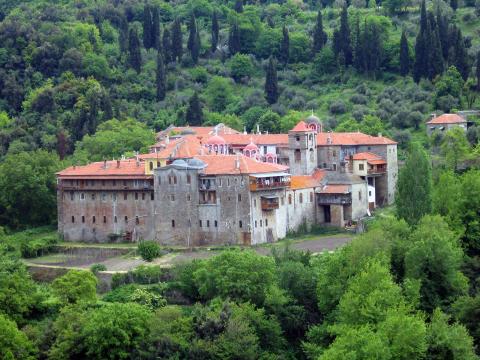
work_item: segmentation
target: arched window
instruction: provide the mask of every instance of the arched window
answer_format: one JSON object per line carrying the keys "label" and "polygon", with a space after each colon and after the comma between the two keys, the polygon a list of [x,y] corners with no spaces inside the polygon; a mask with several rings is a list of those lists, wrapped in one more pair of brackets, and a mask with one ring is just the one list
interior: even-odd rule
{"label": "arched window", "polygon": [[303,203],[303,195],[301,192],[299,195],[299,202],[302,203]]}
{"label": "arched window", "polygon": [[149,168],[151,172],[153,169],[154,164],[153,163],[151,160],[149,163]]}
{"label": "arched window", "polygon": [[71,222],[74,223],[75,222],[75,218],[73,215],[71,218]]}
{"label": "arched window", "polygon": [[292,196],[290,193],[288,196],[288,204],[291,205],[292,203]]}

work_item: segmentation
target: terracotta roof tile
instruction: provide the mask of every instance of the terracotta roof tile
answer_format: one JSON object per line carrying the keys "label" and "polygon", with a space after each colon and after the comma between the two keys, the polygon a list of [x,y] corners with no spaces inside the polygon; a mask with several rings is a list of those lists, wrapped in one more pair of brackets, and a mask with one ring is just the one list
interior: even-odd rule
{"label": "terracotta roof tile", "polygon": [[369,152],[361,152],[353,155],[353,160],[383,160],[381,157],[376,154]]}
{"label": "terracotta roof tile", "polygon": [[299,132],[312,131],[312,129],[310,129],[304,121],[300,121],[294,128],[289,131],[295,132]]}
{"label": "terracotta roof tile", "polygon": [[[276,172],[285,172],[289,168],[286,166],[275,164],[260,162],[242,155],[201,155],[194,157],[204,162],[208,165],[204,170],[205,175],[219,175],[223,174],[227,175],[244,174],[256,174]],[[239,161],[239,169],[236,168],[236,161],[237,157]]]}
{"label": "terracotta roof tile", "polygon": [[323,194],[346,194],[350,192],[350,188],[349,185],[341,185],[334,184],[330,185],[326,185],[321,189],[316,192]]}
{"label": "terracotta roof tile", "polygon": [[139,163],[138,165],[136,159],[129,159],[127,160],[106,161],[106,167],[104,162],[95,162],[82,166],[71,166],[57,173],[57,176],[61,178],[74,178],[91,177],[100,178],[109,177],[114,178],[116,177],[123,178],[127,177],[132,178],[146,178],[150,176],[145,175],[145,167],[143,163]]}
{"label": "terracotta roof tile", "polygon": [[291,183],[290,188],[294,190],[299,189],[318,187],[321,186],[321,179],[319,179],[313,176],[309,175],[298,175],[294,176],[291,176]]}
{"label": "terracotta roof tile", "polygon": [[[173,132],[173,133],[182,135],[182,133],[186,135],[190,134],[194,134],[198,137],[202,138],[214,135],[215,130],[214,126],[175,126],[166,129],[158,133],[157,136],[168,135]],[[223,136],[225,134],[239,134],[238,131],[227,126],[224,126],[219,128],[218,134]]]}
{"label": "terracotta roof tile", "polygon": [[427,122],[427,124],[448,124],[461,123],[465,123],[467,122],[464,118],[459,115],[455,114],[444,114],[439,116],[438,116]]}
{"label": "terracotta roof tile", "polygon": [[380,136],[376,137],[358,132],[348,133],[343,133],[334,132],[330,133],[317,133],[317,146],[330,145],[393,145],[398,143],[386,137]]}
{"label": "terracotta roof tile", "polygon": [[288,145],[288,134],[226,134],[221,136],[225,139],[227,144],[234,146],[244,146],[248,145],[252,140],[255,145]]}

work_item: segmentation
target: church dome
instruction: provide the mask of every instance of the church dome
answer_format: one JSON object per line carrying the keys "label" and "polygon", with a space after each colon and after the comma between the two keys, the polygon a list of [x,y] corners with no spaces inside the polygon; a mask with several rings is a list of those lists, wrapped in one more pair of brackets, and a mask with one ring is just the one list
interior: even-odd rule
{"label": "church dome", "polygon": [[249,143],[251,144],[249,144],[243,149],[248,150],[252,151],[253,150],[258,152],[259,148],[252,142]]}
{"label": "church dome", "polygon": [[226,142],[223,137],[222,137],[218,135],[215,135],[211,137],[207,140],[207,145],[225,145],[226,143]]}

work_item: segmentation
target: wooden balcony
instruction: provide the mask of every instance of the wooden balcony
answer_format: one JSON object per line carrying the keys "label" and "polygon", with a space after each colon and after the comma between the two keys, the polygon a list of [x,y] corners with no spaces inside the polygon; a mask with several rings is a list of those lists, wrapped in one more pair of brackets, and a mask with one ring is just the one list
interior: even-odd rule
{"label": "wooden balcony", "polygon": [[368,168],[367,173],[370,175],[374,175],[379,174],[379,175],[387,173],[386,172],[386,165],[373,165]]}
{"label": "wooden balcony", "polygon": [[279,198],[277,197],[262,197],[261,200],[261,209],[264,211],[269,211],[274,210],[279,208]]}
{"label": "wooden balcony", "polygon": [[271,189],[281,188],[290,186],[290,181],[267,181],[269,182],[263,181],[251,181],[250,184],[250,191],[255,191]]}

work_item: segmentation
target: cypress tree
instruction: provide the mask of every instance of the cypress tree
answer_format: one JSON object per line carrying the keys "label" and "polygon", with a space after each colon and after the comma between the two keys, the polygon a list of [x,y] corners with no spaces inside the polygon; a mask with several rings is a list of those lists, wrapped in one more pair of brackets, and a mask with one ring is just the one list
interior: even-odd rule
{"label": "cypress tree", "polygon": [[340,52],[343,52],[345,63],[347,66],[352,64],[352,50],[350,36],[350,31],[348,21],[348,17],[347,4],[342,9],[340,20],[340,26],[339,30],[334,32],[334,50],[337,57]]}
{"label": "cypress tree", "polygon": [[143,42],[145,49],[149,49],[153,47],[152,31],[153,29],[152,22],[153,24],[151,10],[149,5],[145,5],[144,7],[143,18]]}
{"label": "cypress tree", "polygon": [[355,34],[354,57],[354,61],[353,65],[359,72],[363,72],[365,68],[364,45],[364,41],[363,36],[360,30],[359,19],[357,16],[355,23]]}
{"label": "cypress tree", "polygon": [[398,217],[405,219],[410,224],[415,224],[425,215],[430,213],[432,209],[432,197],[431,199],[432,185],[430,162],[426,153],[419,143],[412,143],[406,162],[399,174],[397,186],[396,205]]}
{"label": "cypress tree", "polygon": [[440,6],[437,6],[436,15],[436,20],[438,31],[438,33],[441,45],[443,58],[446,61],[448,58],[449,45],[448,38],[448,23],[446,18],[442,15],[440,10]]}
{"label": "cypress tree", "polygon": [[458,1],[456,0],[450,0],[450,5],[453,10],[456,11],[458,7]]}
{"label": "cypress tree", "polygon": [[437,29],[433,26],[436,24],[430,22],[430,26],[427,37],[430,40],[426,43],[429,44],[428,49],[428,78],[433,79],[438,75],[439,75],[443,72],[444,68],[442,51]]}
{"label": "cypress tree", "polygon": [[170,34],[169,28],[165,27],[162,39],[162,47],[164,62],[168,63],[172,61],[172,54]]}
{"label": "cypress tree", "polygon": [[157,51],[161,51],[162,44],[161,37],[160,20],[159,11],[157,6],[152,7],[152,45]]}
{"label": "cypress tree", "polygon": [[465,42],[460,29],[456,28],[456,34],[455,39],[453,44],[453,48],[454,60],[452,64],[455,66],[462,76],[462,78],[466,81],[468,77],[469,73],[468,54],[465,47]]}
{"label": "cypress tree", "polygon": [[172,30],[172,43],[171,47],[172,51],[172,59],[175,61],[181,61],[181,60],[183,53],[183,38],[180,20],[176,18],[173,23]]}
{"label": "cypress tree", "polygon": [[212,17],[211,37],[211,52],[215,52],[217,48],[219,36],[219,27],[217,15],[216,11],[214,11]]}
{"label": "cypress tree", "polygon": [[123,55],[124,54],[128,52],[128,31],[129,33],[127,20],[124,15],[121,17],[119,28],[119,45],[120,51]]}
{"label": "cypress tree", "polygon": [[191,14],[189,25],[189,36],[187,46],[189,50],[194,64],[197,64],[199,56],[200,48],[201,44],[200,43],[200,38],[199,34],[195,17],[193,13]]}
{"label": "cypress tree", "polygon": [[365,44],[366,51],[365,52],[367,60],[367,70],[371,75],[375,79],[381,63],[382,53],[383,51],[380,37],[379,30],[376,24],[372,23],[365,30],[367,34]]}
{"label": "cypress tree", "polygon": [[427,18],[426,5],[425,0],[422,0],[420,12],[420,32],[424,32],[427,30],[428,22]]}
{"label": "cypress tree", "polygon": [[480,50],[477,54],[476,72],[477,82],[477,91],[480,91]]}
{"label": "cypress tree", "polygon": [[189,105],[187,109],[186,116],[186,120],[189,125],[194,126],[198,126],[202,125],[203,119],[203,115],[202,106],[199,99],[197,92],[195,92],[193,96],[189,99]]}
{"label": "cypress tree", "polygon": [[406,76],[409,72],[410,68],[410,64],[409,49],[408,40],[406,36],[405,30],[403,30],[402,33],[400,43],[400,73],[402,76]]}
{"label": "cypress tree", "polygon": [[157,101],[161,101],[165,99],[166,93],[166,75],[165,66],[162,54],[163,53],[159,52],[157,54],[156,83],[156,97]]}
{"label": "cypress tree", "polygon": [[243,0],[237,0],[235,1],[234,10],[238,13],[242,13],[243,11]]}
{"label": "cypress tree", "polygon": [[314,56],[322,49],[325,44],[327,40],[327,35],[323,28],[323,22],[322,17],[321,10],[319,10],[317,16],[316,23],[313,32],[313,54]]}
{"label": "cypress tree", "polygon": [[284,24],[282,31],[283,36],[282,41],[280,45],[280,49],[279,58],[280,62],[285,66],[288,64],[289,58],[289,35],[288,30]]}
{"label": "cypress tree", "polygon": [[239,28],[237,23],[235,22],[230,28],[228,43],[228,44],[230,55],[234,55],[239,52],[240,52],[241,47],[240,40],[240,33]]}
{"label": "cypress tree", "polygon": [[276,67],[276,63],[272,57],[270,57],[266,73],[265,90],[265,95],[266,99],[269,104],[273,104],[277,102],[279,96],[278,91],[278,84]]}
{"label": "cypress tree", "polygon": [[130,67],[134,69],[138,74],[141,70],[142,62],[140,48],[140,41],[136,29],[131,28],[129,32],[129,41],[128,62]]}
{"label": "cypress tree", "polygon": [[415,47],[415,59],[413,69],[413,77],[415,82],[419,81],[421,77],[425,77],[428,76],[428,69],[429,51],[428,47],[430,39],[428,37],[429,28],[426,10],[425,0],[422,0],[421,7],[420,28],[416,38]]}

